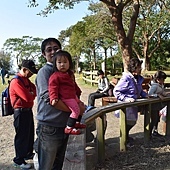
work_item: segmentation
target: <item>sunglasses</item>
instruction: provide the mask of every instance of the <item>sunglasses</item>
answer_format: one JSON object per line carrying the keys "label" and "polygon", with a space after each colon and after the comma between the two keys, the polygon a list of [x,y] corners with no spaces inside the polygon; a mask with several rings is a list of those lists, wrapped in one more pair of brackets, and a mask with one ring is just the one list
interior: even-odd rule
{"label": "sunglasses", "polygon": [[52,51],[57,52],[55,51],[61,50],[57,47],[52,47],[54,48],[48,48],[45,50],[47,53],[51,53]]}

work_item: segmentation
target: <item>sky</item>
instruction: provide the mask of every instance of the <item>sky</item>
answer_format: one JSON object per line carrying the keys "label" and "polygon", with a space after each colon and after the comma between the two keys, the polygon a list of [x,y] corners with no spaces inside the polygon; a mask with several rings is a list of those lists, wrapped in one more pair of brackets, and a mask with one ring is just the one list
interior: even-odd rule
{"label": "sky", "polygon": [[28,0],[3,0],[2,2],[1,0],[0,11],[0,17],[1,21],[0,28],[0,49],[2,49],[3,45],[7,39],[12,38],[22,38],[22,36],[29,36],[43,38],[53,37],[57,38],[59,34],[62,30],[65,30],[70,27],[70,26],[75,24],[88,14],[88,3],[86,2],[82,2],[74,7],[74,9],[64,10],[58,10],[53,13],[48,15],[48,17],[45,17],[37,15],[47,4],[47,0],[37,1],[41,3],[37,8],[32,7],[32,8],[27,7],[28,3]]}

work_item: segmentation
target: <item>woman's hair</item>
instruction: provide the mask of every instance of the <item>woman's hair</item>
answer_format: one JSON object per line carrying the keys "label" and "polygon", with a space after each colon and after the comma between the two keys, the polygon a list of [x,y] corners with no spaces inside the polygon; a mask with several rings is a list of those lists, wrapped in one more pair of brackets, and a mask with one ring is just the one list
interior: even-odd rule
{"label": "woman's hair", "polygon": [[165,75],[167,74],[162,71],[158,71],[154,74],[153,79],[154,80],[152,81],[157,82],[158,79],[166,79],[167,76]]}
{"label": "woman's hair", "polygon": [[139,58],[132,58],[131,60],[130,58],[129,64],[127,70],[132,73],[133,72],[138,68],[136,67],[142,66],[140,65],[144,62],[143,61],[138,59]]}
{"label": "woman's hair", "polygon": [[60,50],[54,53],[53,66],[53,70],[54,72],[59,70],[57,69],[56,65],[56,62],[57,58],[62,57],[64,57],[68,59],[69,63],[69,70],[72,70],[73,69],[73,65],[72,58],[70,54],[71,53],[69,53],[66,51]]}
{"label": "woman's hair", "polygon": [[61,43],[55,38],[48,38],[44,40],[41,45],[41,51],[43,55],[45,52],[45,48],[48,44],[52,42],[56,43],[59,47],[61,50]]}
{"label": "woman's hair", "polygon": [[98,70],[97,73],[98,77],[100,75],[104,75],[104,72],[102,70]]}

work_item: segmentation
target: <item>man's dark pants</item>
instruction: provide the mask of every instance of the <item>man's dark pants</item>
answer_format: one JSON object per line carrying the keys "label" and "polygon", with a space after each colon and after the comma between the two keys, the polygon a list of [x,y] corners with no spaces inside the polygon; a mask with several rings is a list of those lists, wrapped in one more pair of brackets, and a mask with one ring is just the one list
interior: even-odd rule
{"label": "man's dark pants", "polygon": [[33,153],[34,135],[34,126],[33,113],[31,108],[29,109],[15,109],[14,112],[14,125],[16,134],[15,137],[14,141],[16,157],[12,160],[16,163],[20,165],[25,162],[24,159],[28,157],[28,155]]}

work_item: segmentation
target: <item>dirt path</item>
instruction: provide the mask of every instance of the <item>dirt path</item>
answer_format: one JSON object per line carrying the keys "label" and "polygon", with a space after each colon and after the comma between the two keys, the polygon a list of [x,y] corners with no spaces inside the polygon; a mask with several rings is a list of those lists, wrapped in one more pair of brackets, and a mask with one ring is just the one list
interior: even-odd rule
{"label": "dirt path", "polygon": [[[170,164],[169,162],[170,158],[170,154],[169,139],[165,139],[163,142],[159,140],[154,140],[152,146],[148,148],[144,148],[143,143],[143,116],[139,116],[138,124],[132,129],[131,133],[135,140],[135,147],[131,148],[125,153],[119,152],[119,120],[113,116],[113,113],[108,113],[107,115],[108,125],[105,138],[106,140],[106,164],[97,168],[96,169],[109,170],[119,170],[124,169],[129,170],[142,169],[153,170],[151,169],[161,170],[166,169],[166,170],[170,169]],[[13,119],[12,115],[7,117],[0,117],[0,170],[11,170],[16,169],[11,165],[13,164],[12,160],[14,156],[14,148],[13,144],[14,136]],[[87,144],[87,161],[95,161],[94,157],[95,151],[94,146],[94,142],[92,142]],[[81,98],[87,105],[87,100],[89,93],[93,92],[94,88],[87,87],[89,88],[82,89],[83,93]],[[96,100],[96,106],[101,106],[101,99]],[[91,164],[88,169],[89,170],[95,169],[93,166],[93,164]],[[34,107],[34,112],[36,115],[36,107]],[[36,125],[36,119],[35,121],[35,127]]]}

